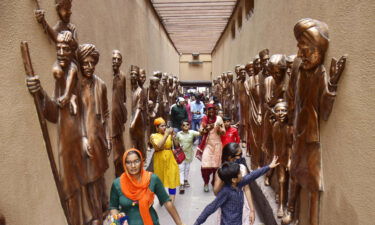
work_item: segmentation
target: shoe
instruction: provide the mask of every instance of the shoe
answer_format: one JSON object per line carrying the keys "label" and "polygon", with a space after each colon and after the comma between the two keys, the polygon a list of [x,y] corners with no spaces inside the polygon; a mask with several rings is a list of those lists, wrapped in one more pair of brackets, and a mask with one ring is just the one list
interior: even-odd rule
{"label": "shoe", "polygon": [[184,191],[184,186],[181,186],[179,190],[179,194],[184,194],[185,190]]}
{"label": "shoe", "polygon": [[204,192],[209,192],[209,188],[208,185],[204,185]]}
{"label": "shoe", "polygon": [[186,180],[184,180],[184,187],[190,187],[190,185],[188,181]]}

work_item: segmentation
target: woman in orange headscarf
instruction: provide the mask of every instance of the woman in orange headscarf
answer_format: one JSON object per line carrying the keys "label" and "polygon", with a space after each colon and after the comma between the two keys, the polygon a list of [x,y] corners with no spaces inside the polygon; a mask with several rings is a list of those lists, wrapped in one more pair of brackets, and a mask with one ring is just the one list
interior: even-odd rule
{"label": "woman in orange headscarf", "polygon": [[180,185],[179,168],[172,151],[172,147],[173,143],[172,140],[173,132],[173,128],[167,128],[165,120],[160,117],[154,120],[154,124],[156,127],[157,133],[151,134],[150,141],[155,151],[154,156],[154,172],[161,180],[164,186],[169,189],[170,198],[171,198],[173,202],[176,194],[176,188]]}
{"label": "woman in orange headscarf", "polygon": [[159,178],[154,174],[143,169],[143,160],[141,152],[138,150],[133,148],[126,151],[123,156],[124,173],[120,177],[115,179],[112,185],[110,197],[110,206],[111,214],[115,215],[121,212],[125,213],[128,218],[128,225],[159,225],[159,220],[156,212],[153,207],[154,195],[158,197],[160,204],[165,206],[167,210],[177,225],[183,225],[176,209],[165,190],[163,185]]}

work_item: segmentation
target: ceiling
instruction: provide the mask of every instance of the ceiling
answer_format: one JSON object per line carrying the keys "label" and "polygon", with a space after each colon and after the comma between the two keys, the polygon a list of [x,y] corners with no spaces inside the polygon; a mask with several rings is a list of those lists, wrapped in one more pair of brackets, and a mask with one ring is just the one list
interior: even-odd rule
{"label": "ceiling", "polygon": [[175,46],[180,53],[211,53],[215,45],[225,28],[236,4],[237,0],[151,0],[153,5]]}

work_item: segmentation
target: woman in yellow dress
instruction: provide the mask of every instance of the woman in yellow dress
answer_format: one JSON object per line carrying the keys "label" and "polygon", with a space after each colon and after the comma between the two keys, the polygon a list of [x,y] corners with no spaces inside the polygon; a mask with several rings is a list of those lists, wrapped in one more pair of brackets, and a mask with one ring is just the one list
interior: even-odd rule
{"label": "woman in yellow dress", "polygon": [[160,179],[165,187],[167,187],[169,191],[169,195],[173,203],[175,198],[176,192],[176,188],[180,185],[179,168],[172,151],[172,147],[173,143],[172,140],[173,128],[166,128],[166,121],[160,117],[154,120],[154,124],[156,127],[157,133],[152,134],[150,137],[150,141],[155,151],[154,156],[154,172]]}

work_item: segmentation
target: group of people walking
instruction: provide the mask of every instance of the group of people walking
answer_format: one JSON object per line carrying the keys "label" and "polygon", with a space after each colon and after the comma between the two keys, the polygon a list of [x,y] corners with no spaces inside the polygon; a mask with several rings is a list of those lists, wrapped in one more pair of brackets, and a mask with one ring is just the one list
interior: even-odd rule
{"label": "group of people walking", "polygon": [[[209,184],[211,179],[213,193],[218,197],[210,204],[206,208],[198,218],[194,224],[202,224],[216,209],[221,208],[220,219],[220,224],[253,224],[255,219],[255,212],[252,200],[250,188],[247,184],[267,172],[269,168],[277,165],[276,159],[268,166],[255,171],[249,175],[250,170],[248,168],[240,146],[240,139],[237,129],[232,123],[232,119],[228,116],[219,116],[220,105],[212,103],[204,104],[201,100],[201,96],[194,96],[190,103],[187,98],[178,97],[170,112],[170,119],[171,123],[160,117],[153,121],[156,132],[150,135],[149,139],[154,151],[152,159],[153,168],[147,167],[154,172],[145,171],[145,160],[139,150],[133,148],[126,151],[123,156],[124,173],[113,181],[110,196],[110,211],[113,216],[123,211],[127,216],[127,224],[160,224],[155,209],[151,206],[156,195],[161,205],[165,206],[168,212],[176,224],[183,224],[182,220],[174,205],[177,189],[179,194],[184,194],[186,189],[190,187],[189,178],[190,166],[194,158],[201,160],[201,172],[204,183],[203,192],[210,192]],[[182,148],[185,158],[179,165],[177,162],[173,150],[177,146]],[[233,206],[241,206],[244,210],[238,210]],[[189,120],[189,113],[193,114]]]}

